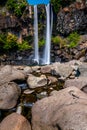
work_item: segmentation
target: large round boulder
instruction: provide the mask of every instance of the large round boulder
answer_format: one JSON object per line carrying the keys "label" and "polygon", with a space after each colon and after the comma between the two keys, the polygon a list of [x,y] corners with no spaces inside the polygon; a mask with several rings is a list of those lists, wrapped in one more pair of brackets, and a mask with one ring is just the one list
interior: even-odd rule
{"label": "large round boulder", "polygon": [[0,130],[31,130],[30,124],[26,118],[21,115],[20,115],[16,113],[13,113],[11,114],[4,119],[1,123],[0,126]]}
{"label": "large round boulder", "polygon": [[3,67],[2,67],[0,71],[0,85],[1,85],[8,82],[16,80],[25,80],[26,76],[24,73],[19,70],[18,71],[15,67],[14,69],[11,65],[7,65]]}
{"label": "large round boulder", "polygon": [[0,86],[0,109],[8,109],[13,108],[16,104],[18,99],[21,92],[21,90],[17,84],[13,82],[8,82],[10,83],[6,83]]}
{"label": "large round boulder", "polygon": [[63,90],[61,90],[55,93],[49,97],[47,97],[41,100],[36,102],[33,106],[32,111],[32,129],[35,130],[87,130],[87,95],[83,92],[77,88],[75,87],[70,87]]}
{"label": "large round boulder", "polygon": [[85,77],[80,77],[73,79],[69,79],[65,81],[64,88],[71,87],[69,86],[74,86],[82,90],[83,88],[87,88],[87,78]]}

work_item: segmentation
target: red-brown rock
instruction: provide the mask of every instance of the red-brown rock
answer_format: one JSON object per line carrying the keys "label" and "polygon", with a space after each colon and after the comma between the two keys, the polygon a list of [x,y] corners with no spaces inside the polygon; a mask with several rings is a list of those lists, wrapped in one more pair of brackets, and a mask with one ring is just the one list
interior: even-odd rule
{"label": "red-brown rock", "polygon": [[30,124],[29,123],[27,119],[21,115],[17,114],[18,113],[14,113],[8,116],[1,122],[0,126],[0,130],[31,130]]}

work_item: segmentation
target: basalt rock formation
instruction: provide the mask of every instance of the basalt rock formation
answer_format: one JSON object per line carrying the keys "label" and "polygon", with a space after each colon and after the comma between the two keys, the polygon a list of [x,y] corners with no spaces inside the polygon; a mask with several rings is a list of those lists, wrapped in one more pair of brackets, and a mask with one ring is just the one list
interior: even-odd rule
{"label": "basalt rock formation", "polygon": [[31,30],[32,26],[32,22],[31,21],[32,17],[31,10],[32,10],[30,6],[27,6],[21,17],[16,17],[13,13],[8,11],[6,8],[7,7],[4,7],[0,8],[0,30],[1,34],[3,32],[9,32],[9,31],[13,33],[14,34],[18,35],[18,37],[21,33],[22,36],[27,36]]}
{"label": "basalt rock formation", "polygon": [[70,5],[69,7],[64,7],[66,8],[61,9],[57,16],[57,31],[63,35],[67,35],[72,32],[75,31],[79,31],[81,34],[87,32],[87,4],[82,2],[83,3],[78,2],[74,2],[76,3]]}

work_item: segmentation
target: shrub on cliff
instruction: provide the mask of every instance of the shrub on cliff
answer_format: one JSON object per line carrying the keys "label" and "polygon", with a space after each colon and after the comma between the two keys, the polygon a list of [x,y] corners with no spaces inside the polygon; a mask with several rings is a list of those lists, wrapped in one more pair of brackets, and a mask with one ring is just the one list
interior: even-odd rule
{"label": "shrub on cliff", "polygon": [[70,5],[71,3],[77,1],[75,0],[51,0],[51,2],[53,6],[55,13],[58,13],[59,9],[66,6]]}
{"label": "shrub on cliff", "polygon": [[77,46],[80,39],[80,35],[76,32],[74,32],[70,34],[67,38],[67,43],[68,41],[67,47],[69,48],[73,48]]}
{"label": "shrub on cliff", "polygon": [[8,0],[7,3],[7,8],[17,16],[20,17],[22,14],[26,6],[27,5],[26,0]]}
{"label": "shrub on cliff", "polygon": [[14,35],[10,33],[8,33],[6,39],[5,43],[4,44],[3,49],[8,50],[13,50],[17,49],[17,37]]}
{"label": "shrub on cliff", "polygon": [[19,42],[18,44],[18,48],[20,51],[27,50],[32,48],[32,46],[30,46],[28,42],[23,40],[24,41],[20,44]]}
{"label": "shrub on cliff", "polygon": [[19,42],[18,44],[18,40],[17,36],[13,35],[15,34],[9,33],[7,34],[1,34],[0,37],[0,52],[7,52],[12,51],[23,50],[21,51],[26,50],[27,50],[31,48],[32,48],[27,41],[23,40],[24,41],[20,44]]}
{"label": "shrub on cliff", "polygon": [[60,36],[56,36],[52,38],[52,42],[56,45],[58,44],[61,49],[63,47],[66,46],[67,42],[65,38],[63,38]]}
{"label": "shrub on cliff", "polygon": [[52,43],[56,45],[59,45],[60,48],[65,47],[69,48],[73,48],[77,46],[79,42],[80,38],[80,35],[76,32],[71,33],[69,36],[68,36],[65,38],[60,37],[62,36],[56,36],[52,38]]}

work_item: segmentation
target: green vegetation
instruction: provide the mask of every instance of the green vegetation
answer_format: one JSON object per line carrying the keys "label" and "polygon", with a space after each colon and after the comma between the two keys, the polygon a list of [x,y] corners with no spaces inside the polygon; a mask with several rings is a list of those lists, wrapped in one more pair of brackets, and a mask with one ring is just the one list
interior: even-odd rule
{"label": "green vegetation", "polygon": [[17,37],[14,35],[10,33],[8,33],[5,39],[5,42],[3,48],[5,50],[11,50],[12,49],[13,50],[17,48]]}
{"label": "green vegetation", "polygon": [[59,36],[54,37],[52,38],[52,42],[55,44],[58,44],[61,49],[62,47],[66,46],[67,42],[66,44],[66,39],[63,38]]}
{"label": "green vegetation", "polygon": [[71,3],[77,1],[75,0],[51,0],[51,2],[54,8],[55,13],[58,13],[59,9],[66,6],[70,5]]}
{"label": "green vegetation", "polygon": [[23,40],[24,41],[20,44],[19,42],[18,47],[18,48],[20,51],[27,50],[32,48],[33,47],[29,46],[28,42]]}
{"label": "green vegetation", "polygon": [[22,43],[18,43],[18,38],[13,34],[10,33],[6,34],[1,34],[0,37],[0,49],[1,53],[2,51],[6,52],[10,51],[23,50],[27,50],[31,48],[33,48],[28,44],[27,40],[26,42],[24,39]]}
{"label": "green vegetation", "polygon": [[70,34],[67,38],[63,38],[59,36],[54,37],[53,36],[52,41],[54,44],[58,44],[60,48],[65,47],[69,48],[73,48],[77,46],[79,42],[80,38],[80,35],[76,32],[74,32]]}
{"label": "green vegetation", "polygon": [[62,0],[51,0],[51,2],[54,8],[54,11],[57,13],[61,7],[62,5]]}
{"label": "green vegetation", "polygon": [[26,0],[8,0],[6,6],[7,4],[7,8],[17,16],[20,17],[22,14],[26,6],[27,5]]}
{"label": "green vegetation", "polygon": [[68,44],[67,45],[68,48],[73,48],[77,46],[80,39],[80,35],[76,32],[72,33],[67,37]]}
{"label": "green vegetation", "polygon": [[42,39],[38,42],[39,47],[43,47],[45,45],[45,41],[46,40]]}

